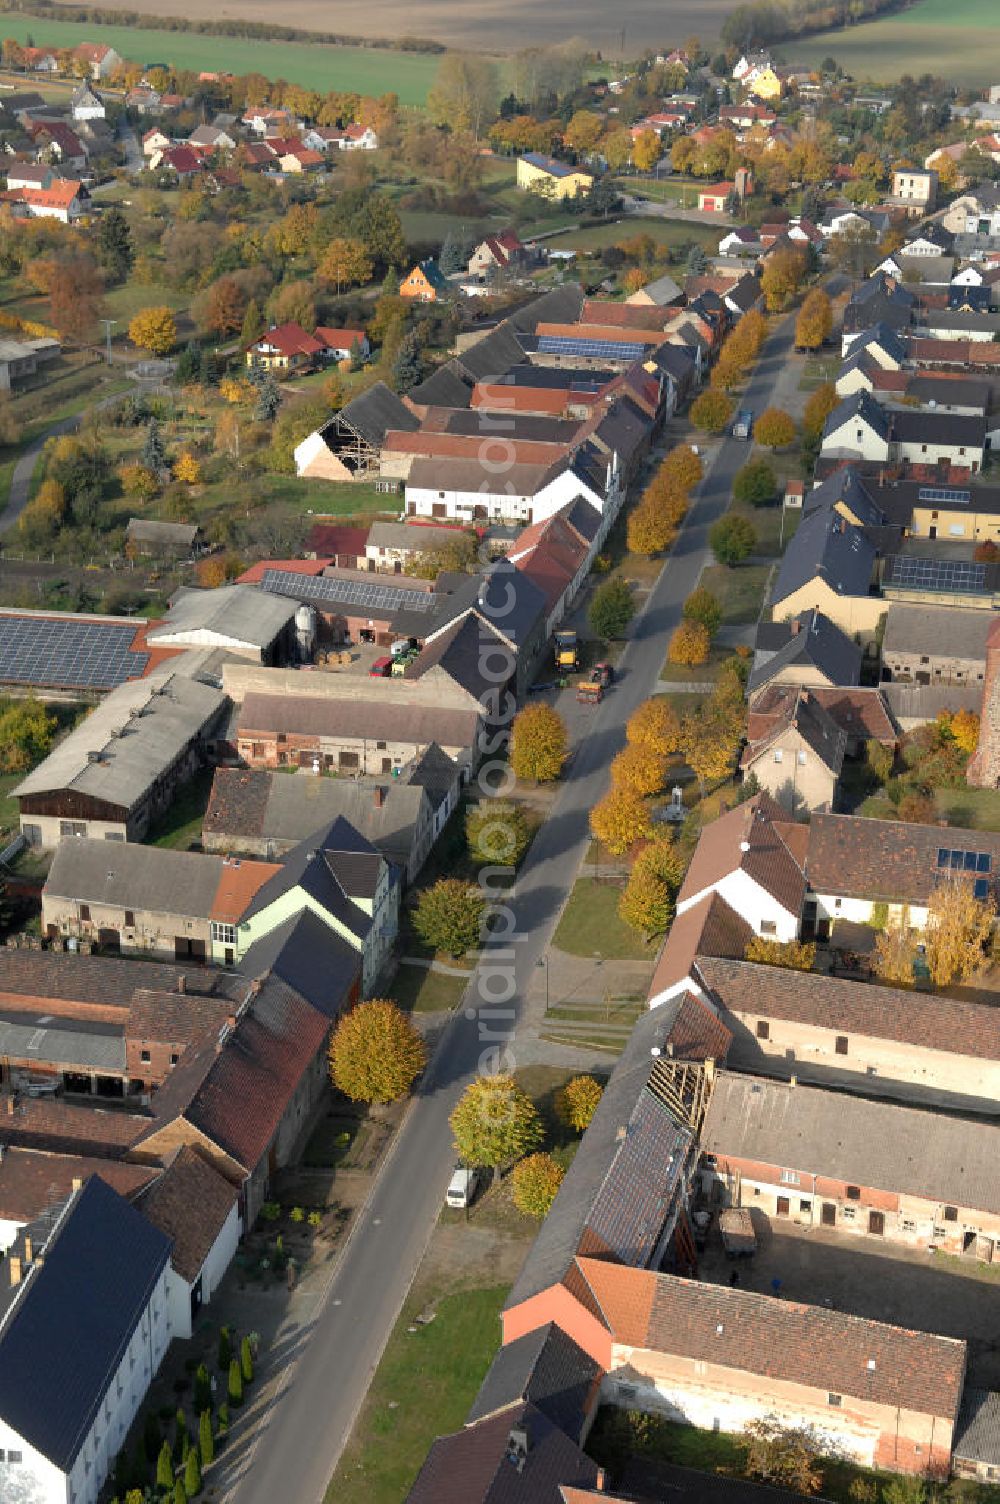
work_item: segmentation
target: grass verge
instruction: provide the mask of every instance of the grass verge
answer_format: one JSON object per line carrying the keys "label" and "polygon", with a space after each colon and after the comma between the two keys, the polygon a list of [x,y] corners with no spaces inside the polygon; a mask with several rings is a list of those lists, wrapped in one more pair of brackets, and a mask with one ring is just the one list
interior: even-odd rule
{"label": "grass verge", "polygon": [[[326,1493],[326,1504],[399,1504],[406,1495],[436,1436],[460,1429],[498,1344],[499,1316],[508,1287],[497,1285],[444,1295],[444,1286],[412,1292],[393,1330],[353,1434]],[[434,1319],[424,1324],[416,1320],[432,1306]]]}
{"label": "grass verge", "polygon": [[745,624],[754,622],[758,619],[770,571],[769,565],[744,565],[734,569],[718,565],[705,567],[699,583],[719,601],[722,608],[724,624]]}
{"label": "grass verge", "polygon": [[440,974],[404,961],[400,965],[395,977],[388,991],[401,1009],[407,1012],[420,1013],[450,1011],[456,1007],[469,983],[467,978]]}
{"label": "grass verge", "polygon": [[594,957],[604,960],[645,959],[651,954],[641,938],[619,918],[618,905],[622,889],[620,883],[581,877],[575,884],[554,936],[552,945],[568,954],[580,957]]}

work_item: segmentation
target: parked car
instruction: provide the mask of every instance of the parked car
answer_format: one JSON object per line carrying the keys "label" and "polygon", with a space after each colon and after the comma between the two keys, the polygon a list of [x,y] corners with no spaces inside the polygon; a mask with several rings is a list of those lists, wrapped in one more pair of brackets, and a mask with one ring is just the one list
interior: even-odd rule
{"label": "parked car", "polygon": [[372,664],[369,670],[369,676],[381,678],[389,676],[391,672],[393,659],[388,656],[383,656],[376,659]]}
{"label": "parked car", "polygon": [[576,698],[579,703],[591,704],[595,705],[601,703],[604,693],[603,683],[586,681],[578,684]]}
{"label": "parked car", "polygon": [[446,1204],[450,1207],[460,1209],[468,1207],[473,1201],[479,1182],[479,1170],[459,1164],[453,1172],[446,1194]]}
{"label": "parked car", "polygon": [[754,413],[750,410],[742,410],[737,413],[732,426],[732,437],[748,441],[752,438],[754,419]]}
{"label": "parked car", "polygon": [[595,664],[590,675],[590,681],[605,688],[610,687],[614,681],[614,670],[612,665],[606,662]]}

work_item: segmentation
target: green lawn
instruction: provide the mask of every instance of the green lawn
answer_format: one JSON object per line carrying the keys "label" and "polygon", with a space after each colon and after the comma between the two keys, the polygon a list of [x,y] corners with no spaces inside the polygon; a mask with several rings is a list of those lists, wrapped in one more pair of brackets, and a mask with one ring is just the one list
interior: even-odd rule
{"label": "green lawn", "polygon": [[456,977],[433,972],[425,968],[402,962],[388,991],[403,1011],[421,1013],[452,1010],[459,1002],[468,984],[468,978]]}
{"label": "green lawn", "polygon": [[[555,947],[571,955],[607,959],[641,959],[649,956],[649,950],[640,936],[625,924],[618,915],[618,904],[622,890],[617,882],[596,880],[591,877],[580,877],[575,884],[552,941]],[[600,860],[606,863],[609,855],[602,849]]]}
{"label": "green lawn", "polygon": [[147,843],[163,848],[185,851],[200,842],[204,815],[213,782],[212,769],[202,769],[178,791],[164,817],[152,827],[146,838]]}
{"label": "green lawn", "polygon": [[712,565],[705,568],[701,576],[700,585],[709,591],[719,600],[723,610],[723,622],[727,624],[742,624],[754,622],[758,619],[766,585],[770,572],[770,565],[745,565],[732,569],[725,566]]}
{"label": "green lawn", "polygon": [[668,656],[664,661],[660,675],[661,682],[681,684],[703,684],[714,683],[718,678],[722,665],[732,654],[731,649],[720,647],[712,647],[707,663],[690,667],[671,663]]}
{"label": "green lawn", "polygon": [[781,47],[782,56],[787,62],[814,66],[830,55],[848,72],[859,79],[893,82],[907,72],[916,78],[927,72],[968,87],[994,83],[1000,74],[1000,37],[995,0],[921,0],[906,11],[841,31],[826,32]]}
{"label": "green lawn", "polygon": [[11,797],[11,791],[23,778],[25,774],[7,774],[0,776],[0,836],[5,837],[17,830],[19,818],[19,807],[17,801]]}
{"label": "green lawn", "polygon": [[[1000,831],[1000,791],[969,787],[939,789],[934,792],[938,818],[955,827],[993,831]],[[870,818],[895,818],[895,809],[882,791],[871,794],[861,804],[855,813]]]}
{"label": "green lawn", "polygon": [[[389,91],[395,92],[403,105],[418,106],[424,103],[439,63],[438,55],[315,43],[268,41],[101,24],[100,39],[127,59],[141,63],[160,61],[175,69],[227,70],[239,75],[259,73],[270,79],[281,78],[324,93],[341,90],[376,96]],[[91,35],[78,24],[29,15],[21,18],[11,14],[4,17],[4,34],[24,44],[30,33],[36,45],[71,49]],[[274,17],[281,20],[279,8]]]}
{"label": "green lawn", "polygon": [[573,231],[553,238],[552,248],[562,250],[597,250],[629,240],[641,235],[648,235],[661,246],[668,248],[695,241],[707,251],[716,253],[721,232],[717,227],[683,220],[643,218],[626,218],[593,227]]}
{"label": "green lawn", "polygon": [[371,1385],[356,1427],[327,1491],[326,1504],[401,1504],[426,1456],[432,1441],[439,1435],[461,1429],[469,1407],[499,1344],[499,1316],[508,1287],[498,1285],[444,1294],[434,1305],[434,1321],[409,1329],[430,1304],[427,1291],[410,1296],[401,1313]]}

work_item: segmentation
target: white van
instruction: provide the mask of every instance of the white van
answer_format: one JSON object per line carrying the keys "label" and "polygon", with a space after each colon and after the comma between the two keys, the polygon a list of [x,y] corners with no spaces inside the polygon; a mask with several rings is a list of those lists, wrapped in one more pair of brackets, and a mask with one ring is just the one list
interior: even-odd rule
{"label": "white van", "polygon": [[450,1207],[460,1209],[468,1207],[472,1203],[479,1181],[479,1171],[459,1164],[454,1171],[446,1193],[446,1204]]}

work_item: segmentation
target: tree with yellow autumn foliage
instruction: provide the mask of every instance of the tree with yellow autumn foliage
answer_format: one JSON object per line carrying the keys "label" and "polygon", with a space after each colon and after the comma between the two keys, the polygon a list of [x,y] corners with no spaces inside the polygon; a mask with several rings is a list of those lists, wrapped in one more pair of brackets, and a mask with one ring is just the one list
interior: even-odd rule
{"label": "tree with yellow autumn foliage", "polygon": [[680,744],[681,731],[680,720],[670,701],[664,696],[657,696],[641,703],[626,723],[626,737],[630,745],[649,746],[662,755],[668,755],[677,750]]}
{"label": "tree with yellow autumn foliage", "polygon": [[145,308],[136,313],[129,324],[129,338],[136,347],[147,350],[154,355],[165,356],[174,348],[177,338],[176,322],[172,310],[163,305]]}
{"label": "tree with yellow autumn foliage", "polygon": [[671,636],[668,649],[668,658],[672,664],[689,667],[701,666],[708,662],[710,652],[711,640],[709,632],[702,622],[691,620],[682,620]]}
{"label": "tree with yellow autumn foliage", "polygon": [[199,483],[201,478],[201,467],[198,460],[189,449],[185,449],[180,452],[173,466],[173,473],[175,479],[189,485],[195,485]]}
{"label": "tree with yellow autumn foliage", "polygon": [[613,854],[620,855],[627,851],[635,842],[648,836],[651,826],[651,817],[649,809],[641,797],[631,792],[613,787],[590,812],[590,825],[593,835]]}
{"label": "tree with yellow autumn foliage", "polygon": [[629,744],[611,760],[611,788],[632,793],[641,798],[657,794],[663,789],[666,775],[666,760],[664,755],[648,744]]}

